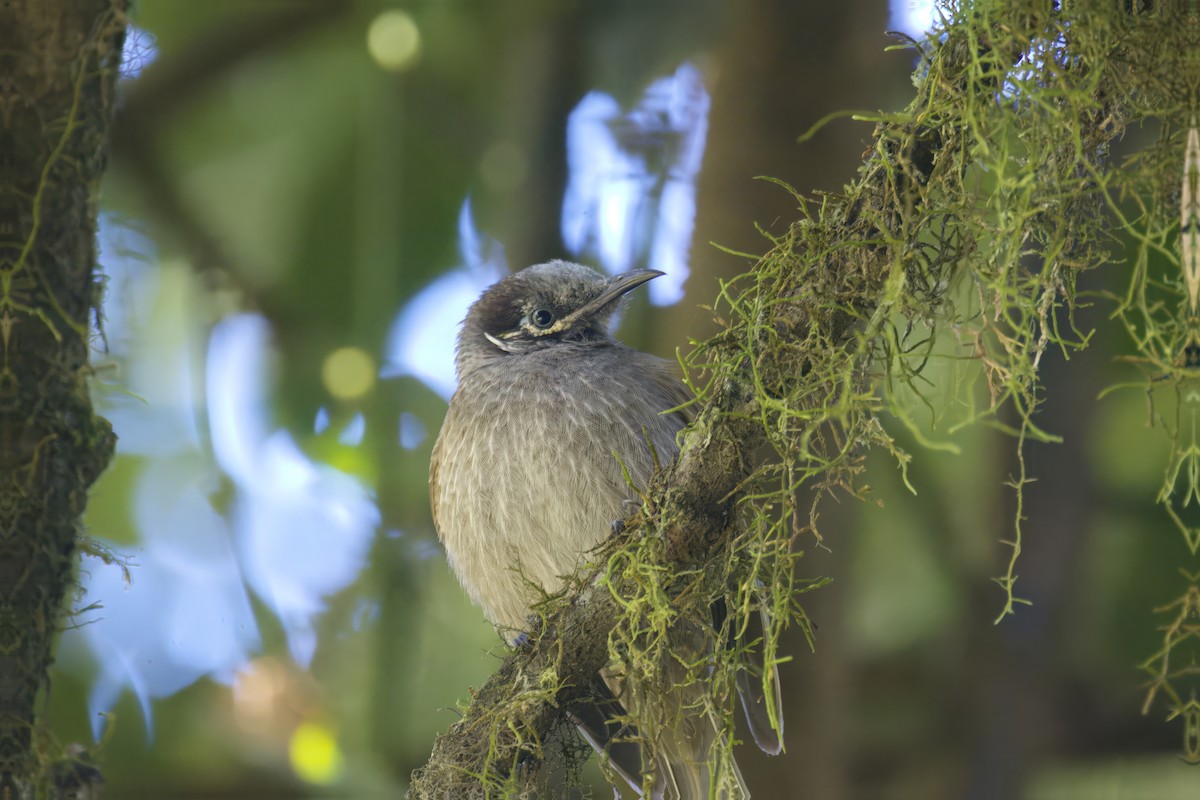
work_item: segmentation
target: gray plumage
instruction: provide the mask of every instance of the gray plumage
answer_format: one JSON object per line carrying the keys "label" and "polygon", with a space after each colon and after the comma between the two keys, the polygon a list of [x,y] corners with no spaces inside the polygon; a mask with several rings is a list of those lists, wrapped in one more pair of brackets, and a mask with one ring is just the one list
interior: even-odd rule
{"label": "gray plumage", "polygon": [[[622,473],[622,463],[635,486],[646,486],[655,465],[648,441],[664,462],[677,452],[676,435],[687,421],[681,413],[664,413],[689,399],[673,363],[615,342],[607,329],[626,292],[662,273],[644,270],[607,278],[578,264],[554,261],[524,269],[492,286],[471,306],[459,336],[455,363],[459,382],[433,452],[429,482],[434,521],[457,577],[471,597],[510,642],[524,629],[533,602],[558,590],[591,551],[610,534],[613,522],[626,517],[635,494]],[[697,709],[695,717],[669,731],[647,720],[642,732],[653,741],[657,765],[654,796],[689,800],[709,797],[707,758],[718,728],[708,714]],[[574,714],[580,728],[597,749],[606,750],[614,738],[596,721],[612,714],[592,708]],[[607,684],[636,719],[643,702],[637,687],[622,686],[606,675]],[[639,765],[610,752],[614,765],[639,789]],[[682,706],[704,704],[691,696],[674,698]]]}

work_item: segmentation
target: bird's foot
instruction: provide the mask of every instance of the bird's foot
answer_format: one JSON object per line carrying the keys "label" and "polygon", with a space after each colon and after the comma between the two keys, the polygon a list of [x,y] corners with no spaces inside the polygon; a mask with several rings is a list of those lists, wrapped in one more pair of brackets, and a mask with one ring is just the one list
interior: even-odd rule
{"label": "bird's foot", "polygon": [[[626,517],[631,515],[641,508],[642,504],[642,500],[638,498],[626,498],[621,502],[626,512]],[[611,522],[611,529],[613,537],[618,535],[624,531],[626,527],[624,519],[619,519]]]}

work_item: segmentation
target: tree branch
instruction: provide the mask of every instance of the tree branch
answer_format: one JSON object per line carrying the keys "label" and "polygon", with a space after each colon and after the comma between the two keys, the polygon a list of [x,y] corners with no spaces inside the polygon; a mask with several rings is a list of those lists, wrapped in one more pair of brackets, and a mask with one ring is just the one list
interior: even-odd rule
{"label": "tree branch", "polygon": [[[879,424],[870,368],[899,358],[903,335],[891,327],[896,316],[932,320],[953,277],[965,267],[1001,285],[1026,281],[996,303],[998,353],[979,352],[992,368],[1008,370],[1001,400],[1014,403],[1027,425],[1036,384],[1036,363],[1056,297],[1070,297],[1071,267],[1092,255],[1084,235],[1095,223],[1098,192],[1079,175],[1093,174],[1124,122],[1116,71],[1091,74],[1088,61],[1068,55],[1050,65],[1058,81],[1067,72],[1080,88],[1046,117],[1073,127],[1046,146],[1034,167],[1006,151],[995,160],[1036,169],[1048,195],[1020,201],[1036,208],[1061,203],[1062,217],[1023,218],[1024,231],[998,233],[991,217],[971,213],[980,203],[968,169],[989,144],[1016,139],[1013,118],[1028,111],[1000,101],[1012,68],[1032,54],[1049,64],[1064,30],[1080,34],[1087,26],[1049,4],[1012,2],[968,4],[940,38],[930,38],[926,60],[916,75],[916,99],[901,113],[880,116],[869,157],[843,196],[824,196],[819,213],[795,223],[745,278],[750,287],[723,286],[721,301],[732,310],[725,330],[698,347],[710,376],[676,461],[654,477],[641,511],[625,522],[628,541],[660,541],[655,575],[725,574],[747,487],[769,472],[782,486],[772,489],[773,502],[792,503],[797,486],[814,478],[851,487],[857,452],[876,444],[905,459]],[[628,619],[627,601],[639,588],[611,570],[597,570],[546,621],[528,646],[509,656],[475,696],[462,718],[436,740],[429,762],[414,773],[407,796],[413,800],[487,797],[524,790],[546,736],[561,720],[561,709],[610,661],[610,634]],[[1030,241],[1054,243],[1039,270],[1022,266]],[[754,463],[751,454],[768,443],[781,458],[773,473]],[[777,553],[790,551],[786,533],[773,533]],[[1032,101],[1026,124],[1046,124]],[[1017,323],[1003,317],[1015,304]]]}
{"label": "tree branch", "polygon": [[[476,694],[464,717],[438,738],[428,763],[414,773],[407,797],[414,799],[490,797],[486,785],[501,785],[511,777],[502,772],[529,758],[521,742],[540,741],[561,721],[561,705],[570,701],[609,660],[608,636],[624,612],[615,597],[623,588],[599,584],[594,578],[560,611],[549,619],[529,647],[510,655]],[[753,471],[752,455],[766,441],[753,372],[781,385],[804,380],[809,370],[797,368],[790,354],[776,361],[783,349],[764,349],[757,364],[739,355],[738,349],[720,341],[747,333],[729,329],[708,344],[723,353],[713,360],[730,366],[713,380],[714,390],[685,436],[677,461],[657,474],[649,491],[650,517],[639,514],[628,520],[623,536],[634,537],[664,535],[667,565],[673,573],[710,568],[722,560],[731,531],[732,510],[740,487]],[[862,179],[843,202],[843,212],[828,222],[831,229],[842,228],[844,241],[876,242],[885,237],[858,212],[866,203],[879,204],[878,198],[914,199],[946,135],[936,127],[906,131],[882,125],[876,132],[877,147]],[[870,315],[873,297],[878,295],[892,266],[892,247],[865,244],[860,250],[833,255],[827,269],[846,285],[833,285],[831,294],[854,295],[865,301],[832,313],[807,299],[779,294],[770,319],[760,322],[782,341],[803,342],[815,331],[844,346],[856,321]],[[555,699],[528,699],[541,693],[547,673],[557,674],[562,686]],[[495,731],[510,732],[499,741],[482,747]],[[897,229],[888,233],[902,243],[909,234]],[[890,215],[899,223],[905,214],[895,209]],[[773,288],[780,293],[790,291],[782,285]]]}

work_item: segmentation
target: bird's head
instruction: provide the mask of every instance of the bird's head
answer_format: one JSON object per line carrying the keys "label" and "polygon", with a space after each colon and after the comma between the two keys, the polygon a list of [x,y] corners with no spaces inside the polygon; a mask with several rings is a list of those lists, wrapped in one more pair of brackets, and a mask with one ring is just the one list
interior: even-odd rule
{"label": "bird's head", "polygon": [[464,322],[458,345],[458,361],[460,376],[465,366],[481,360],[525,353],[564,342],[611,341],[609,326],[627,291],[665,273],[654,270],[636,270],[609,277],[581,265],[564,261],[551,261],[526,268],[501,280],[487,289],[471,307]]}

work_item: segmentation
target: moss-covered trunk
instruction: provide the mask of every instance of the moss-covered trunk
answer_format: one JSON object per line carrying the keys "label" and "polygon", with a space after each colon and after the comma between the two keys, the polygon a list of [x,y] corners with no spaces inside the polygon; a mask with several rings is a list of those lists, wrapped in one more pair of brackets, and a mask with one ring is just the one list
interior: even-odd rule
{"label": "moss-covered trunk", "polygon": [[72,572],[75,545],[89,486],[109,462],[114,440],[110,426],[93,412],[86,381],[90,316],[97,297],[94,269],[96,262],[97,186],[103,169],[125,24],[125,0],[3,0],[0,4],[0,798],[21,798],[47,794],[43,753],[36,727],[37,696],[44,689]]}

